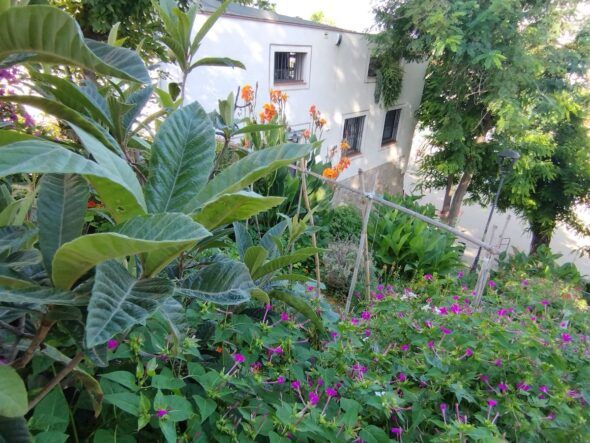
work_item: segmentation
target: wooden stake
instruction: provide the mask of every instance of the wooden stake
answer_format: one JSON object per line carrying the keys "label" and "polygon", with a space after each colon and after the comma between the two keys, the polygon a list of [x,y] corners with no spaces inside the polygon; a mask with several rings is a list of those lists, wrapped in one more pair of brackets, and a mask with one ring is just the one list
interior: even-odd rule
{"label": "wooden stake", "polygon": [[[311,208],[307,191],[306,173],[301,173],[302,185],[302,191],[304,203],[307,211],[310,215],[309,221],[312,228],[315,228],[314,219]],[[315,263],[316,285],[316,294],[319,299],[321,292],[320,260],[318,252],[314,254]],[[311,239],[313,248],[317,248],[317,240],[316,236],[315,229],[312,229]],[[301,168],[304,172],[306,169],[306,163],[305,159],[301,159]]]}
{"label": "wooden stake", "polygon": [[373,204],[373,195],[375,190],[376,182],[375,182],[372,194],[367,195],[368,201],[364,215],[359,245],[350,287],[345,307],[345,317],[347,317],[349,312],[352,299],[358,276],[358,272],[360,267],[360,263],[363,256],[363,251],[367,242],[367,230],[369,219]]}
{"label": "wooden stake", "polygon": [[[480,307],[486,287],[491,269],[492,265],[492,254],[486,251],[479,273],[478,280],[476,284],[475,291],[475,298],[473,303],[476,308]],[[492,244],[497,228],[496,224],[492,228],[490,239],[490,244]]]}
{"label": "wooden stake", "polygon": [[[365,238],[364,253],[364,273],[365,293],[367,302],[370,302],[371,293],[370,270],[370,258],[368,240],[368,234]],[[359,169],[359,175],[362,192],[366,194],[366,190],[364,176],[362,169]],[[364,210],[366,211],[368,207],[366,199],[365,204]],[[377,183],[378,178],[376,175],[375,179],[375,183]]]}

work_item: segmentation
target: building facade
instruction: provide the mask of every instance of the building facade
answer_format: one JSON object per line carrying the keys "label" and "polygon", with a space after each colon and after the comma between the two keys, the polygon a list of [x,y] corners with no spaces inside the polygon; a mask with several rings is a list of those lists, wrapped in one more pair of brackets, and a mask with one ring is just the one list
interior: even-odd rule
{"label": "building facade", "polygon": [[[327,121],[323,134],[324,141],[321,155],[324,159],[328,151],[346,137],[350,147],[351,166],[339,177],[343,180],[355,181],[359,168],[378,181],[377,188],[379,192],[397,192],[401,189],[404,173],[408,165],[416,121],[414,114],[420,103],[424,81],[425,64],[406,63],[401,93],[395,106],[385,109],[373,99],[376,80],[370,66],[370,47],[366,35],[275,13],[232,4],[206,36],[199,50],[199,57],[221,56],[239,60],[246,66],[246,70],[218,67],[197,68],[188,77],[186,92],[188,102],[198,100],[208,112],[217,108],[217,101],[244,84],[258,85],[258,107],[268,100],[269,89],[278,89],[289,94],[285,115],[293,131],[302,130],[310,125],[309,107],[314,104]],[[220,4],[214,0],[204,0],[196,25],[201,25]]]}

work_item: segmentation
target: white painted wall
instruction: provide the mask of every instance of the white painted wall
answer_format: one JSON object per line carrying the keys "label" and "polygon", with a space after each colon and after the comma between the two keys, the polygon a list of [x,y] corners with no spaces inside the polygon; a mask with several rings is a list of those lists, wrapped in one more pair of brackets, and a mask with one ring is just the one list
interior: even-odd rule
{"label": "white painted wall", "polygon": [[[217,101],[246,83],[252,85],[259,84],[258,109],[267,101],[269,88],[280,89],[288,93],[287,118],[293,129],[308,127],[309,119],[308,108],[314,103],[328,121],[324,136],[322,157],[329,147],[341,142],[345,117],[366,114],[361,150],[361,154],[352,158],[351,167],[340,177],[345,179],[356,174],[359,168],[366,170],[379,166],[386,162],[393,162],[403,171],[407,168],[415,124],[414,113],[420,102],[424,80],[425,65],[411,64],[407,65],[401,94],[396,107],[402,107],[397,143],[382,150],[381,139],[386,110],[374,103],[374,82],[367,79],[369,55],[368,41],[364,35],[355,33],[343,33],[341,45],[336,46],[337,31],[226,17],[221,17],[207,35],[199,51],[199,57],[222,56],[239,60],[246,65],[246,70],[219,67],[199,68],[190,75],[187,82],[187,102],[198,100],[207,111],[217,108]],[[274,85],[271,69],[271,45],[300,46],[311,46],[309,80],[305,87],[279,87]],[[207,16],[198,15],[197,29]]]}

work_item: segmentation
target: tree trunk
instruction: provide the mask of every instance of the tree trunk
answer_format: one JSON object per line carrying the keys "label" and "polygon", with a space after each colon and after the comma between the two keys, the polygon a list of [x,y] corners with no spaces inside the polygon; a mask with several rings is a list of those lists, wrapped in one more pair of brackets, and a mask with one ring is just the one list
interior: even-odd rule
{"label": "tree trunk", "polygon": [[441,220],[445,221],[448,216],[451,204],[452,197],[453,195],[452,190],[454,182],[453,176],[449,175],[447,179],[447,183],[446,187],[445,192],[442,208],[440,212],[440,216],[439,216]]}
{"label": "tree trunk", "polygon": [[472,172],[464,172],[460,180],[456,190],[453,196],[447,218],[447,223],[452,226],[455,226],[458,220],[462,203],[472,179]]}
{"label": "tree trunk", "polygon": [[532,239],[530,246],[530,255],[535,254],[540,246],[544,245],[549,247],[551,241],[553,230],[549,231],[545,229],[541,229],[533,224],[531,224]]}

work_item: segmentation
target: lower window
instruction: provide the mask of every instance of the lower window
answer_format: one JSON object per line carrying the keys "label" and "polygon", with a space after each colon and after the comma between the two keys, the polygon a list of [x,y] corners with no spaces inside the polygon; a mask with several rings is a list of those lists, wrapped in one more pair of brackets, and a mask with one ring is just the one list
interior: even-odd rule
{"label": "lower window", "polygon": [[349,154],[361,153],[361,147],[364,123],[365,121],[365,116],[359,116],[345,119],[343,135],[343,139],[346,140],[349,146]]}
{"label": "lower window", "polygon": [[401,113],[401,109],[395,109],[387,112],[386,114],[382,137],[382,145],[384,145],[397,141],[397,135]]}

